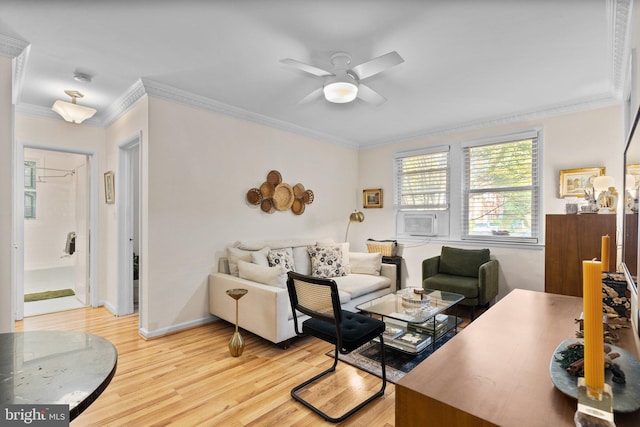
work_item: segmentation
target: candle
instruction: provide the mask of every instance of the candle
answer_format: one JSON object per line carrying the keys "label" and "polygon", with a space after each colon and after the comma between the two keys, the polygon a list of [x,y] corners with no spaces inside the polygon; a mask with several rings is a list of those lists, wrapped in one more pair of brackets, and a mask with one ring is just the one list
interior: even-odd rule
{"label": "candle", "polygon": [[610,237],[607,235],[603,236],[602,235],[601,246],[601,255],[602,271],[606,272],[610,271],[609,264],[609,255]]}
{"label": "candle", "polygon": [[583,261],[583,314],[584,336],[584,377],[587,388],[587,392],[592,396],[599,396],[604,387],[604,360],[602,297],[602,263],[597,261]]}

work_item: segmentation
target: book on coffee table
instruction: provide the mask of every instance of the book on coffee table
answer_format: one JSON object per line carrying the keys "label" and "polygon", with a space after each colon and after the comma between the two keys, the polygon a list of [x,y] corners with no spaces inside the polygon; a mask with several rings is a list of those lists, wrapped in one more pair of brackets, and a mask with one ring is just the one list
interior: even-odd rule
{"label": "book on coffee table", "polygon": [[386,327],[384,334],[384,339],[387,340],[396,338],[404,333],[405,331],[406,330],[401,327],[396,325],[391,324],[387,324]]}
{"label": "book on coffee table", "polygon": [[432,342],[432,338],[428,335],[419,332],[413,331],[406,331],[401,335],[397,337],[392,340],[392,344],[395,344],[411,352],[418,352],[422,350]]}

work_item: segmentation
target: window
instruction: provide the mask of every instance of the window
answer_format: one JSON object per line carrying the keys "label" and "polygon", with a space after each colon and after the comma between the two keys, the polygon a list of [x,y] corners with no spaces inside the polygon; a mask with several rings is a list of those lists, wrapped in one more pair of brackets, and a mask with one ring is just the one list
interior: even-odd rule
{"label": "window", "polygon": [[35,219],[36,217],[36,161],[24,161],[24,215],[24,219]]}
{"label": "window", "polygon": [[491,240],[538,243],[539,192],[538,173],[538,141],[537,132],[531,132],[517,137],[487,144],[468,146],[463,148],[463,160],[464,164],[462,234],[463,239],[487,239]]}
{"label": "window", "polygon": [[447,146],[445,149],[408,153],[397,153],[395,160],[395,202],[397,210],[448,210],[448,182],[449,150]]}

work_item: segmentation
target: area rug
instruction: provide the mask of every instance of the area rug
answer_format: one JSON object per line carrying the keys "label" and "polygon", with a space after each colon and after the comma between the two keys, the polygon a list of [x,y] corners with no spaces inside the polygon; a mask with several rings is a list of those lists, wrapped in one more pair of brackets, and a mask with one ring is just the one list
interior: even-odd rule
{"label": "area rug", "polygon": [[[395,384],[399,380],[449,340],[457,333],[453,329],[439,339],[434,346],[430,346],[422,352],[416,355],[409,354],[390,347],[386,347],[386,372],[387,380]],[[380,360],[380,345],[376,342],[369,342],[348,354],[339,354],[339,360],[349,364],[379,377],[382,377],[382,372]],[[326,353],[326,355],[333,358],[335,352],[332,350]]]}
{"label": "area rug", "polygon": [[71,296],[76,295],[72,289],[64,289],[58,290],[41,292],[26,294],[24,296],[24,302],[30,302],[50,299]]}

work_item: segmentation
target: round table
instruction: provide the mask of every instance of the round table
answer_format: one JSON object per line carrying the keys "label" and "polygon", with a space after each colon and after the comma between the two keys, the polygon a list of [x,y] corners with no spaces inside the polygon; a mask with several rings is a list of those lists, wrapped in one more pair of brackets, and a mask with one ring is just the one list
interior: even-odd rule
{"label": "round table", "polygon": [[117,351],[111,342],[101,337],[83,332],[63,331],[31,331],[0,334],[0,404],[69,404],[69,416],[71,421],[87,408],[104,391],[116,372],[117,360]]}

